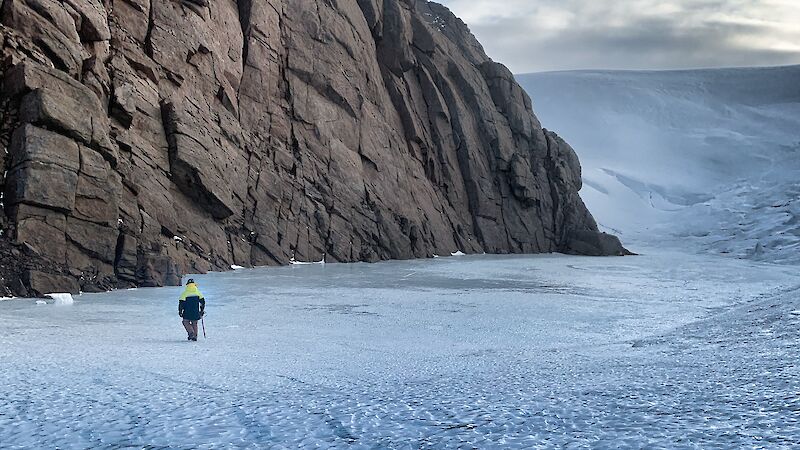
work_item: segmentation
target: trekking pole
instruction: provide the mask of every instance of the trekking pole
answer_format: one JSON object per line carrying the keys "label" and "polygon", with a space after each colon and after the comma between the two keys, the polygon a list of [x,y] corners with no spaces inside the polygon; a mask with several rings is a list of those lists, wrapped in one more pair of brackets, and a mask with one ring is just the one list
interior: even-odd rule
{"label": "trekking pole", "polygon": [[201,322],[204,335],[204,339],[207,339],[207,337],[204,322],[204,317],[201,317]]}

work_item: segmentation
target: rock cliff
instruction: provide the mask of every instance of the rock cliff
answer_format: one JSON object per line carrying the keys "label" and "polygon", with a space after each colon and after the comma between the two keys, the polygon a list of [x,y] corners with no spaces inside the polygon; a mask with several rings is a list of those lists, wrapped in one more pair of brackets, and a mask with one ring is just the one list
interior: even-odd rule
{"label": "rock cliff", "polygon": [[466,253],[568,252],[598,255],[625,253],[617,239],[600,233],[577,193],[581,186],[580,164],[572,148],[552,132],[543,129],[533,114],[530,100],[505,67],[490,60],[464,24],[440,4],[415,0],[2,0],[2,82],[0,135],[3,151],[2,284],[7,293],[32,296],[50,290],[89,291],[129,286],[177,284],[182,274],[241,266],[286,264],[294,260],[339,262],[430,257],[460,250]]}

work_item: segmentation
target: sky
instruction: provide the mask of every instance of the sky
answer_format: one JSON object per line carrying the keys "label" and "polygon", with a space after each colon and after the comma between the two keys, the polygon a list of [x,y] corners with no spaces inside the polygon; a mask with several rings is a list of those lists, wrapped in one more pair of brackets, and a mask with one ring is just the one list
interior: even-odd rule
{"label": "sky", "polygon": [[680,69],[684,68],[760,66],[800,64],[800,0],[455,0],[436,0],[446,5],[467,23],[492,58],[507,65],[515,73],[579,69]]}

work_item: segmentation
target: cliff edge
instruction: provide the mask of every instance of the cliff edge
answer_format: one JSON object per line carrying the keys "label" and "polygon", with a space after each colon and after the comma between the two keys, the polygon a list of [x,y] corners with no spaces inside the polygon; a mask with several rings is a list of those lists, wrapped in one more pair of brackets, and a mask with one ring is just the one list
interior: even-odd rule
{"label": "cliff edge", "polygon": [[158,286],[178,283],[183,273],[304,261],[348,262],[431,257],[460,250],[466,253],[564,252],[594,255],[626,254],[616,237],[602,234],[578,195],[581,185],[580,164],[572,148],[555,134],[542,128],[532,112],[531,101],[504,66],[490,60],[464,23],[442,6],[422,0],[3,0],[2,5],[2,83],[0,132],[3,198],[0,252],[2,287],[9,295],[39,295],[49,291],[92,291],[131,286]]}

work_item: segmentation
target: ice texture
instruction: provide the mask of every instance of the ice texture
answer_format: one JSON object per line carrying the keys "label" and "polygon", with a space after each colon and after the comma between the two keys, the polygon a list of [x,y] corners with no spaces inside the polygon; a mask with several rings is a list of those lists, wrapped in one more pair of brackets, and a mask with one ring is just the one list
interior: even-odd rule
{"label": "ice texture", "polygon": [[317,264],[193,276],[208,300],[207,339],[188,343],[177,316],[178,287],[82,295],[72,308],[36,307],[33,300],[0,301],[0,448],[28,448],[684,448],[790,447],[800,440],[800,378],[798,374],[800,331],[798,276],[792,268],[719,257],[655,251],[639,257],[606,259],[559,256],[472,256],[374,264]]}

